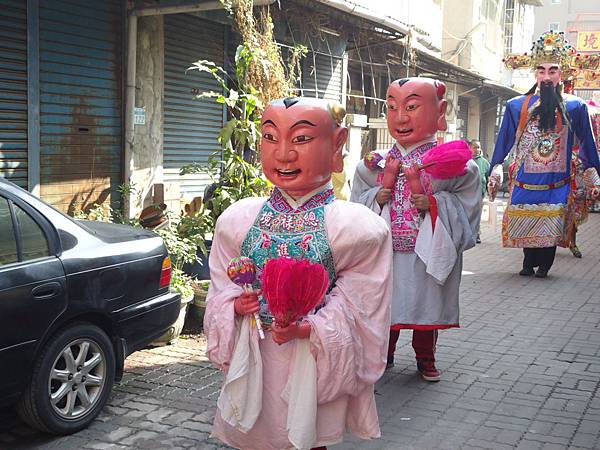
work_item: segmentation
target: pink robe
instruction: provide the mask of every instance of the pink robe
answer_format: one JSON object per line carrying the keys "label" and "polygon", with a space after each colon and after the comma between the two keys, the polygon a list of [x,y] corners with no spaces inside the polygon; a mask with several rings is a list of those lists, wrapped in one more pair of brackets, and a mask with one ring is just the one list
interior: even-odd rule
{"label": "pink robe", "polygon": [[[333,254],[337,280],[333,289],[326,297],[326,306],[306,318],[312,325],[310,345],[317,367],[317,439],[313,446],[331,445],[343,441],[344,431],[349,431],[361,438],[378,438],[380,433],[374,394],[374,384],[381,376],[385,368],[390,315],[392,250],[390,233],[384,221],[364,206],[337,200],[325,207],[326,228]],[[208,358],[226,374],[236,345],[236,327],[241,322],[235,318],[233,299],[242,293],[242,289],[229,280],[226,269],[231,259],[240,255],[240,247],[264,202],[265,198],[249,198],[238,202],[227,209],[218,220],[210,256],[211,286],[208,294],[204,328],[208,341]],[[249,433],[243,433],[225,422],[217,410],[212,435],[234,447],[250,450],[283,450],[293,448],[289,441],[286,426],[288,406],[280,394],[289,378],[294,346],[294,341],[278,346],[267,330],[266,339],[258,341],[263,365],[262,411]]]}

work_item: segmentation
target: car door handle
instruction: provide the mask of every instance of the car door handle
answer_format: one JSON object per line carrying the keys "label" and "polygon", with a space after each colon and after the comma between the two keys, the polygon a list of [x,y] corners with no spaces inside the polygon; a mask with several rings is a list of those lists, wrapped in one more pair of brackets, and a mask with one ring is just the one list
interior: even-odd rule
{"label": "car door handle", "polygon": [[62,291],[62,286],[57,282],[49,282],[36,287],[32,291],[33,299],[42,300],[53,298],[59,295]]}

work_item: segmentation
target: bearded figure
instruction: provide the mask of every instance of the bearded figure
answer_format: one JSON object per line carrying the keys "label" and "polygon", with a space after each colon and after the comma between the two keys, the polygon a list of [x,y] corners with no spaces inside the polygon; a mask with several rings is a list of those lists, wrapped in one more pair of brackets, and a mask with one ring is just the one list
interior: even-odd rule
{"label": "bearded figure", "polygon": [[[508,100],[491,162],[492,168],[489,187],[492,198],[501,182],[503,161],[511,154],[514,160],[509,173],[510,198],[503,218],[502,237],[503,247],[523,248],[524,253],[523,266],[520,275],[546,278],[553,263],[557,246],[569,246],[569,238],[573,225],[572,192],[575,162],[581,164],[582,170],[591,169],[596,178],[600,165],[586,103],[579,98],[563,92],[563,78],[568,78],[572,72],[570,67],[575,51],[565,39],[563,34],[550,31],[544,34],[534,43],[531,55],[509,57],[505,62],[509,68],[531,67],[535,72],[536,83],[528,93]],[[578,145],[578,161],[574,160],[574,149]]]}

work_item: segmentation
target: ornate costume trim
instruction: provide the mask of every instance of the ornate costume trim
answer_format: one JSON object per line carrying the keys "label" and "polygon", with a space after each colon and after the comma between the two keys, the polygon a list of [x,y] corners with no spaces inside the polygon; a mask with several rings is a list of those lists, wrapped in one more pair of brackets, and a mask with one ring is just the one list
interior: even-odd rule
{"label": "ornate costume trim", "polygon": [[525,171],[528,173],[539,173],[562,172],[567,171],[567,149],[568,127],[562,125],[554,130],[547,132],[542,132],[539,128],[539,118],[536,117],[529,120],[522,134],[517,146],[516,159],[524,161]]}
{"label": "ornate costume trim", "polygon": [[508,215],[511,217],[523,217],[527,216],[536,217],[557,217],[565,214],[566,205],[562,204],[551,204],[545,203],[543,204],[527,204],[509,205],[506,210]]}
{"label": "ornate costume trim", "polygon": [[[390,204],[391,227],[393,247],[393,251],[404,252],[410,252],[414,251],[416,241],[421,220],[419,212],[410,199],[411,192],[405,177],[398,177],[392,193],[392,198]],[[396,159],[400,160],[402,165],[409,166],[422,163],[422,158],[431,148],[435,147],[436,143],[426,143],[403,156],[395,144],[390,151],[389,155]],[[433,194],[430,177],[425,171],[421,171],[420,176],[425,193],[429,195]],[[378,181],[381,183],[383,172],[379,174]]]}
{"label": "ornate costume trim", "polygon": [[563,242],[566,231],[565,224],[567,205],[561,204],[552,204],[524,205],[509,205],[504,215],[502,233],[504,246],[522,248],[526,247],[531,248],[550,247],[555,246]]}
{"label": "ornate costume trim", "polygon": [[[313,196],[299,208],[293,209],[285,199],[279,190],[275,189],[272,194],[262,207],[242,244],[241,255],[251,257],[256,264],[258,277],[253,287],[260,288],[260,276],[265,265],[270,259],[282,256],[287,256],[297,259],[305,258],[322,264],[328,272],[330,281],[329,290],[335,285],[336,275],[332,250],[329,243],[325,220],[325,206],[335,200],[333,189],[328,189]],[[260,296],[261,309],[260,314],[261,320],[267,325],[271,324],[273,318],[268,309],[266,300]]]}
{"label": "ornate costume trim", "polygon": [[274,188],[273,192],[268,200],[276,212],[288,213],[298,211],[305,211],[331,203],[335,200],[335,196],[333,188],[331,188],[316,194],[307,201],[301,206],[296,209],[289,205],[289,204],[281,192],[278,188]]}
{"label": "ornate costume trim", "polygon": [[518,181],[515,181],[515,185],[527,190],[541,191],[559,188],[570,182],[572,177],[568,177],[555,183],[535,185],[537,184],[529,184]]}

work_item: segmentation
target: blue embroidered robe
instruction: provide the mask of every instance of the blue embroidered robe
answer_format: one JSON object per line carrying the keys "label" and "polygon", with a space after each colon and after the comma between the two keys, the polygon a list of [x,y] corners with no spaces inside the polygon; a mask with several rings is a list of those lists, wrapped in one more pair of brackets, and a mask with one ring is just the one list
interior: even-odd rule
{"label": "blue embroidered robe", "polygon": [[[491,162],[491,167],[502,163],[511,152],[516,161],[515,170],[510,176],[510,200],[503,219],[503,246],[508,247],[552,247],[565,242],[567,206],[570,188],[572,150],[576,137],[580,144],[579,154],[584,168],[594,167],[600,172],[600,164],[592,131],[587,105],[580,99],[571,95],[562,95],[571,127],[564,123],[562,129],[555,132],[543,133],[538,129],[538,118],[531,118],[531,112],[538,102],[539,96],[532,96],[528,108],[528,120],[520,139],[516,142],[518,125],[523,103],[527,97],[523,95],[508,101]],[[541,139],[545,139],[551,144],[545,148],[538,145]]]}

